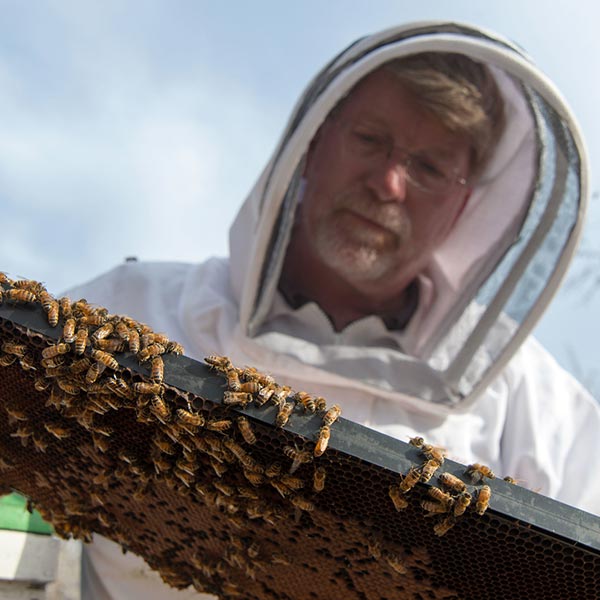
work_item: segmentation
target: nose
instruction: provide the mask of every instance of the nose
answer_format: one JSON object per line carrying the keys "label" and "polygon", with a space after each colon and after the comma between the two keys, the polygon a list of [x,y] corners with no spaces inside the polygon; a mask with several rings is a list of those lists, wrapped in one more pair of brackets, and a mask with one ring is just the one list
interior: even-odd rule
{"label": "nose", "polygon": [[376,195],[379,200],[383,202],[405,202],[407,191],[407,169],[405,164],[401,161],[388,158],[372,168],[368,175],[367,182],[368,186]]}

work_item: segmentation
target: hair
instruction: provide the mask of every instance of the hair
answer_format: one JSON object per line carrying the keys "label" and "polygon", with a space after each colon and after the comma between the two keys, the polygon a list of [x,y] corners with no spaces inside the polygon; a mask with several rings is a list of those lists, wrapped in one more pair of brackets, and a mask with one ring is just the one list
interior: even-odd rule
{"label": "hair", "polygon": [[392,72],[412,94],[416,96],[424,109],[435,116],[449,130],[466,136],[472,147],[471,178],[477,178],[485,167],[504,129],[504,102],[495,79],[488,67],[461,54],[453,53],[427,52],[396,59],[385,64],[382,69]]}

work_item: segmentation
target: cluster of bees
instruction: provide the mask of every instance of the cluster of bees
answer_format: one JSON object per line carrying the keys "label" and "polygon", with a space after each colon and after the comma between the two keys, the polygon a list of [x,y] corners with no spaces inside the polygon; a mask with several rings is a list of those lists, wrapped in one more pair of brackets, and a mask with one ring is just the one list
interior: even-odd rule
{"label": "cluster of bees", "polygon": [[[456,523],[458,518],[462,516],[471,505],[479,516],[484,514],[488,507],[491,496],[491,488],[484,484],[477,491],[474,504],[472,503],[473,497],[464,481],[448,472],[442,472],[437,478],[442,487],[433,486],[429,487],[427,493],[429,497],[421,502],[421,506],[426,512],[426,517],[442,516],[432,528],[437,536],[444,536]],[[422,437],[412,437],[408,442],[419,450],[426,460],[418,467],[411,467],[407,473],[401,477],[400,483],[389,486],[389,495],[397,511],[406,509],[409,503],[406,495],[420,482],[428,483],[444,462],[446,452],[444,448],[427,444]],[[492,480],[495,476],[491,469],[485,465],[475,463],[467,467],[465,475],[470,477],[474,484],[482,483],[486,477]],[[504,479],[514,483],[512,478],[508,477]]]}
{"label": "cluster of bees", "polygon": [[[296,510],[296,520],[315,509],[314,499],[325,487],[326,469],[315,462],[327,449],[333,425],[342,412],[338,404],[328,408],[324,398],[295,391],[251,367],[236,368],[227,356],[208,355],[204,361],[226,381],[221,406],[205,412],[194,408],[183,393],[164,384],[164,353],[183,354],[183,347],[129,317],[110,315],[106,309],[92,306],[84,300],[54,299],[38,281],[13,281],[0,272],[0,302],[41,305],[51,327],[62,327],[59,340],[40,349],[17,338],[4,340],[0,346],[0,367],[17,363],[33,376],[36,391],[47,393],[46,405],[61,416],[35,427],[22,408],[11,405],[4,406],[14,430],[11,434],[25,446],[30,443],[40,452],[45,452],[49,443],[73,436],[70,418],[90,434],[95,453],[114,455],[121,466],[94,470],[89,497],[95,508],[94,517],[104,529],[115,530],[109,514],[102,511],[112,478],[127,477],[138,484],[132,498],[140,502],[148,493],[154,480],[161,480],[183,496],[190,494],[223,513],[234,527],[241,529],[246,520],[260,520],[274,527],[289,516],[274,503],[271,493]],[[296,410],[321,415],[322,423],[314,440],[301,445],[283,445],[282,452],[288,462],[263,463],[252,454],[258,435],[249,418],[231,410],[252,406],[276,406],[275,428],[284,428]],[[441,487],[430,487],[429,498],[421,502],[427,516],[441,517],[434,527],[435,534],[443,536],[469,507],[483,515],[489,503],[490,487],[481,484],[474,502],[463,481],[445,472],[438,477]],[[408,507],[408,494],[419,482],[428,483],[444,461],[445,450],[426,444],[421,437],[409,440],[425,458],[423,464],[411,468],[388,492],[397,511]],[[103,418],[108,412],[126,408],[135,412],[135,420],[153,428],[146,457],[114,442],[116,431]],[[224,559],[211,566],[199,556],[194,559],[205,581],[228,585],[232,596],[235,590],[224,580],[224,568],[240,569],[253,580],[261,563],[252,556],[257,547],[239,548],[231,537],[232,548],[225,553]],[[43,512],[62,535],[91,540],[90,532],[58,514]],[[139,378],[119,366],[114,354],[128,351],[149,368],[149,376]],[[477,485],[494,475],[487,467],[472,464],[467,471]],[[406,568],[401,558],[386,552],[385,559],[395,572],[404,573]],[[176,587],[183,587],[186,581],[162,568],[163,579]],[[75,516],[87,514],[84,506],[66,511]],[[0,457],[0,470],[13,466]],[[277,554],[264,557],[266,563],[276,561]],[[198,591],[215,589],[196,584]]]}

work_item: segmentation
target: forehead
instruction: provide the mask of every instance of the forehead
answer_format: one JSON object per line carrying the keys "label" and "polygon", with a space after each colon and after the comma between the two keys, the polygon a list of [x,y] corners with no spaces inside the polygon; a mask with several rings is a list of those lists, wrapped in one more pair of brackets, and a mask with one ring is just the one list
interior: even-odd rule
{"label": "forehead", "polygon": [[439,118],[424,108],[416,95],[405,86],[395,74],[381,67],[367,76],[352,89],[337,109],[336,114],[345,120],[355,124],[369,125],[378,128],[393,136],[399,143],[411,148],[422,146],[439,148],[441,152],[445,149],[456,149],[457,144],[465,144],[465,138],[447,128]]}

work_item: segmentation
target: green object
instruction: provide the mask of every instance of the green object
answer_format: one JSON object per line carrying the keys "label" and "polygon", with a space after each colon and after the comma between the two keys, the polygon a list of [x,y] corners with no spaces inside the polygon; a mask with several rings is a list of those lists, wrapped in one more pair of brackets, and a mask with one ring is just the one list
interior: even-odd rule
{"label": "green object", "polygon": [[27,509],[27,500],[28,499],[15,492],[0,498],[0,529],[21,531],[40,534],[51,535],[53,532],[52,526],[43,519],[38,511],[34,510],[31,514]]}

